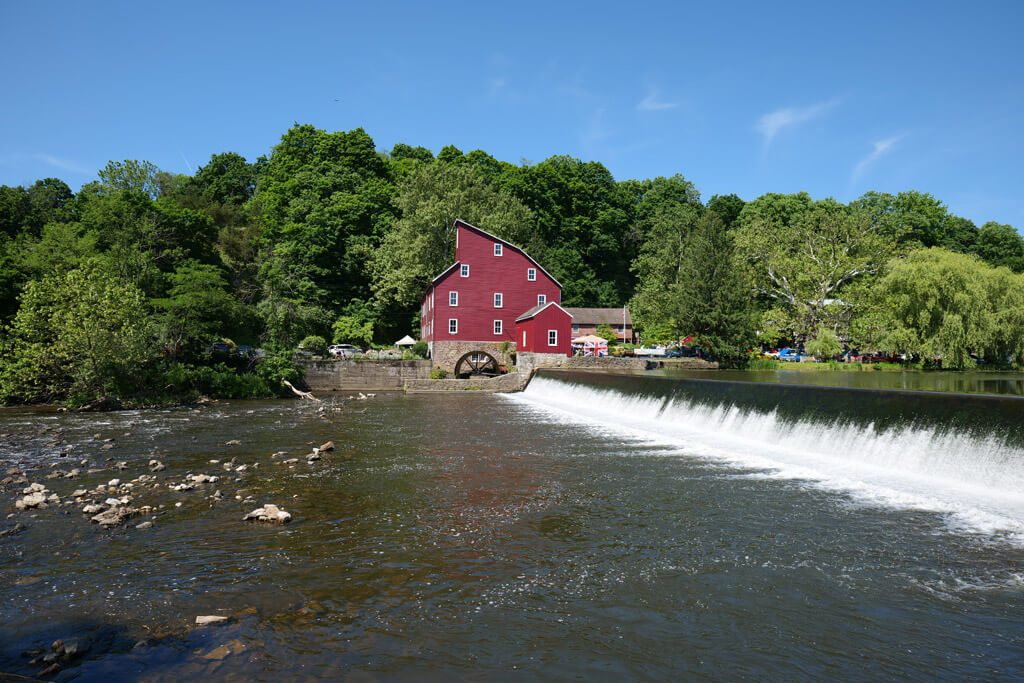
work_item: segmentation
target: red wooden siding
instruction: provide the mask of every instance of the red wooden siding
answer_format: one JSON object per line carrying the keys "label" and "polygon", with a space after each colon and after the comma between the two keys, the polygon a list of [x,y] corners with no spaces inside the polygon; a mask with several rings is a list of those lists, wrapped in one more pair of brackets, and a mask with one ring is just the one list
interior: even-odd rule
{"label": "red wooden siding", "polygon": [[[456,262],[436,278],[425,294],[421,309],[422,338],[427,341],[514,341],[515,318],[537,305],[538,295],[544,295],[547,302],[560,303],[560,285],[534,261],[518,248],[461,221],[456,221],[457,235]],[[449,334],[449,319],[458,319],[458,333]],[[450,306],[448,297],[452,291],[458,292],[458,306]],[[502,294],[502,307],[494,307],[494,293]],[[502,324],[502,334],[494,334],[494,323],[498,319]],[[528,271],[531,267],[536,270],[536,280],[528,281]],[[502,256],[494,256],[495,243],[502,244]],[[469,277],[461,277],[462,265],[469,265]]]}
{"label": "red wooden siding", "polygon": [[[516,322],[515,333],[515,340],[518,351],[541,353],[553,353],[571,355],[571,332],[572,316],[558,305],[549,305],[529,317]],[[549,336],[551,331],[556,332],[556,342],[555,346],[549,345]]]}

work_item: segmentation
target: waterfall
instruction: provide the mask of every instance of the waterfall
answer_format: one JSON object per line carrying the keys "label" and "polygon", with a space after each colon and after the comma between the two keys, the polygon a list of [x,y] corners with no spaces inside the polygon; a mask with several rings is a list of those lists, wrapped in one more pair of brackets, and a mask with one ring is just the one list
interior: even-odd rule
{"label": "waterfall", "polygon": [[631,434],[644,441],[663,445],[667,454],[705,459],[739,469],[741,475],[792,480],[844,493],[862,502],[937,511],[948,515],[952,526],[1024,539],[1024,453],[1020,432],[1024,414],[1024,400],[1013,398],[997,404],[982,397],[909,395],[905,392],[835,392],[818,387],[767,387],[755,384],[576,374],[538,376],[516,400],[545,414],[551,419],[578,422]]}

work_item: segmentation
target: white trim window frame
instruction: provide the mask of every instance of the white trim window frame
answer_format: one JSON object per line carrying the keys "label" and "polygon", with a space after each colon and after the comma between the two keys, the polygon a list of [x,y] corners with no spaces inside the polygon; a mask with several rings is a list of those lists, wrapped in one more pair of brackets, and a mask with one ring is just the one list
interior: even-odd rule
{"label": "white trim window frame", "polygon": [[464,277],[469,277],[470,271],[470,266],[467,264],[462,264],[460,268],[460,276],[466,278]]}
{"label": "white trim window frame", "polygon": [[499,257],[503,255],[503,245],[500,243],[495,243],[493,252],[495,256]]}
{"label": "white trim window frame", "polygon": [[499,319],[493,320],[493,335],[501,335],[503,332],[503,321]]}
{"label": "white trim window frame", "polygon": [[539,294],[537,298],[537,305],[540,306],[546,304],[546,295],[542,294]]}
{"label": "white trim window frame", "polygon": [[448,332],[453,335],[458,333],[458,319],[454,318],[448,320]]}
{"label": "white trim window frame", "polygon": [[499,292],[495,292],[493,296],[493,300],[494,308],[503,308],[503,294]]}
{"label": "white trim window frame", "polygon": [[553,346],[557,346],[557,330],[548,330],[548,345],[549,347]]}
{"label": "white trim window frame", "polygon": [[449,307],[458,307],[458,302],[459,296],[458,291],[449,291]]}
{"label": "white trim window frame", "polygon": [[527,280],[533,282],[531,281],[536,281],[536,268],[527,268]]}

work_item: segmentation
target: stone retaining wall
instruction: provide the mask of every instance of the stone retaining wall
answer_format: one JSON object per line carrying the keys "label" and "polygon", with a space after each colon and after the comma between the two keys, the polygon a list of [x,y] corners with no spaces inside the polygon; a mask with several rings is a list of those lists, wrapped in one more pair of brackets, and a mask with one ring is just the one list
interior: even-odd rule
{"label": "stone retaining wall", "polygon": [[338,360],[305,361],[305,383],[312,392],[350,391],[357,390],[402,390],[407,381],[429,378],[433,363],[425,360],[387,360],[369,361],[336,359]]}
{"label": "stone retaining wall", "polygon": [[530,374],[519,372],[514,372],[492,378],[442,379],[419,379],[406,381],[405,386],[408,392],[462,391],[481,391],[491,393],[505,393],[521,391],[528,380]]}

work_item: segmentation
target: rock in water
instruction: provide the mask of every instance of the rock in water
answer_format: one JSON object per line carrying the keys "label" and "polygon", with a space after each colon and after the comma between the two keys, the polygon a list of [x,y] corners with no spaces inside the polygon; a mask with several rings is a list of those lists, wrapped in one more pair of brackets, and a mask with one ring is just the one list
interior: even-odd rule
{"label": "rock in water", "polygon": [[335,445],[333,441],[329,441],[319,446],[319,451],[323,452],[324,451],[332,451],[335,449]]}
{"label": "rock in water", "polygon": [[243,521],[256,521],[283,524],[290,522],[292,518],[291,514],[275,505],[271,504],[267,504],[262,507],[255,510],[249,513],[243,517]]}
{"label": "rock in water", "polygon": [[196,625],[202,626],[205,625],[220,623],[228,620],[228,617],[216,615],[206,615],[202,616],[197,616],[195,620]]}
{"label": "rock in water", "polygon": [[122,507],[114,507],[92,517],[92,521],[105,527],[119,525],[136,514],[138,513],[134,508]]}
{"label": "rock in water", "polygon": [[161,462],[154,459],[149,461],[148,467],[151,472],[156,472],[161,471],[165,469],[165,465]]}

